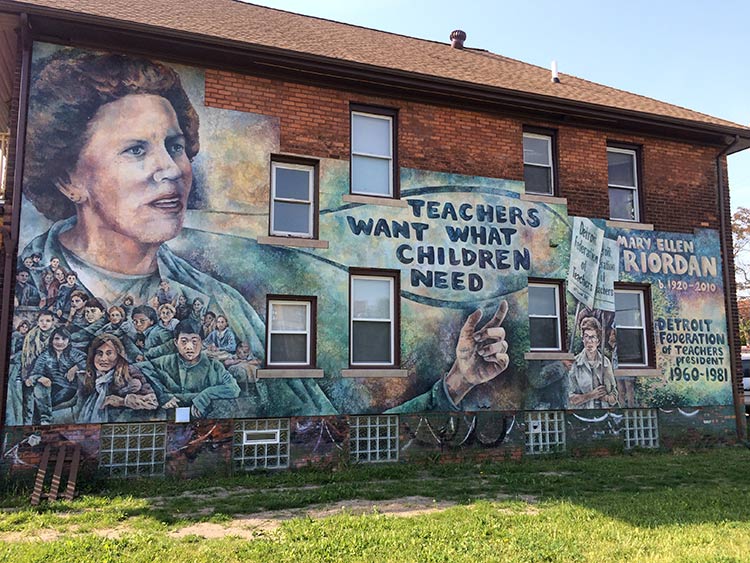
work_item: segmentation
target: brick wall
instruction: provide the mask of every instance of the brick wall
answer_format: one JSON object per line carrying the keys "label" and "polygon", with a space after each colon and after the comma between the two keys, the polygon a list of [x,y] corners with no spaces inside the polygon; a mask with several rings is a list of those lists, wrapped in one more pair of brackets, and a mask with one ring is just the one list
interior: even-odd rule
{"label": "brick wall", "polygon": [[606,149],[608,140],[642,145],[644,222],[654,223],[656,230],[688,232],[703,225],[718,229],[715,158],[718,148],[601,130],[594,130],[536,122],[500,115],[363,95],[350,92],[242,75],[226,71],[207,70],[206,75],[206,104],[210,106],[276,116],[281,120],[281,151],[323,158],[349,159],[349,102],[399,108],[399,164],[403,167],[518,180],[523,180],[522,147],[522,130],[524,125],[553,127],[558,131],[560,195],[568,198],[570,215],[608,218],[607,168]]}

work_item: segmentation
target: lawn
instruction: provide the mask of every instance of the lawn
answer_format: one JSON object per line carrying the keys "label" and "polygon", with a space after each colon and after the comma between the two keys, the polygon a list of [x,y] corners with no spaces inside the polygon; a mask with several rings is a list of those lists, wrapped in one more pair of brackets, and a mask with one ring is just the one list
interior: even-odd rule
{"label": "lawn", "polygon": [[0,487],[0,561],[129,561],[158,562],[289,561],[466,562],[501,561],[750,561],[750,489],[745,486],[750,450],[738,447],[687,453],[642,453],[595,459],[560,457],[491,464],[400,464],[348,467],[332,470],[309,469],[272,474],[250,474],[218,479],[101,481],[84,483],[78,499],[30,508],[27,493],[7,483]]}

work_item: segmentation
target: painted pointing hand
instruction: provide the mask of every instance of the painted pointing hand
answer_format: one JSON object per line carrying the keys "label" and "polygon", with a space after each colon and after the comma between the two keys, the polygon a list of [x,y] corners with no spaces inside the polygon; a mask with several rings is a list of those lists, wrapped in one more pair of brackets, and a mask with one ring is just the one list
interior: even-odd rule
{"label": "painted pointing hand", "polygon": [[450,371],[446,377],[446,386],[453,402],[457,404],[476,386],[490,381],[506,370],[509,364],[508,347],[505,330],[501,325],[507,315],[508,309],[507,301],[503,300],[499,305],[493,317],[480,329],[476,328],[482,316],[482,311],[478,309],[467,318],[461,330],[456,348],[456,359]]}

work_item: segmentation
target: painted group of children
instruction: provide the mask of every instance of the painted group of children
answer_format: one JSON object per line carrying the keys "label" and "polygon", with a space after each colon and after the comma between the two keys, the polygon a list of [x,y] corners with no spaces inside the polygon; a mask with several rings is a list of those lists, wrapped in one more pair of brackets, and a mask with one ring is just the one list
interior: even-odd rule
{"label": "painted group of children", "polygon": [[17,268],[15,329],[12,334],[7,423],[13,425],[112,422],[164,419],[166,409],[182,406],[190,407],[193,415],[198,417],[210,415],[216,399],[235,399],[254,377],[258,363],[246,342],[239,341],[227,318],[207,310],[203,299],[196,298],[189,304],[183,294],[172,289],[168,279],[161,279],[156,293],[145,303],[136,304],[128,294],[117,304],[107,307],[102,300],[89,294],[79,282],[76,272],[61,270],[59,259],[53,257],[45,267],[39,264],[38,256],[26,256]]}

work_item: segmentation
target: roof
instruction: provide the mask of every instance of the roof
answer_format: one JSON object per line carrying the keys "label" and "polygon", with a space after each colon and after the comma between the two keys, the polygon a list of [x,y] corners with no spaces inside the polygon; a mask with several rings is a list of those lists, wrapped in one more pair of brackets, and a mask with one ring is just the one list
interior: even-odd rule
{"label": "roof", "polygon": [[200,36],[207,41],[218,40],[275,48],[280,50],[465,83],[566,101],[593,105],[734,130],[744,137],[750,134],[749,127],[657,100],[613,88],[561,73],[559,83],[551,83],[550,70],[479,49],[454,49],[447,43],[440,43],[361,27],[231,0],[29,0],[18,2],[10,0],[0,2],[17,10],[42,8],[61,17],[87,15],[112,24],[125,23]]}

